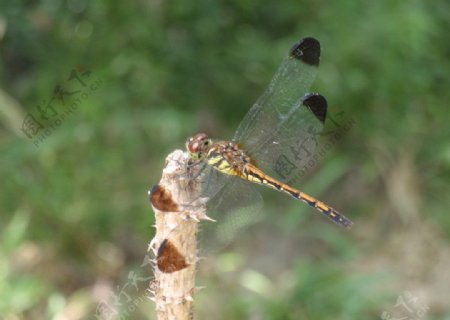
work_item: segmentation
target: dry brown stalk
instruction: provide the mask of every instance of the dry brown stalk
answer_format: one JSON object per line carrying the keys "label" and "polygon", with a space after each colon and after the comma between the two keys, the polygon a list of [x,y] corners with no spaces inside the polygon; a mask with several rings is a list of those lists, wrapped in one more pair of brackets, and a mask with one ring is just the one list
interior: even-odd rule
{"label": "dry brown stalk", "polygon": [[189,165],[189,156],[180,150],[176,150],[167,157],[161,180],[149,193],[152,206],[155,213],[155,220],[156,234],[149,246],[149,250],[152,250],[156,258],[154,262],[154,278],[150,286],[151,299],[155,302],[158,320],[193,320],[193,294],[196,290],[195,283],[196,264],[198,260],[197,253],[197,235],[199,221],[209,219],[206,215],[206,201],[200,197],[200,190],[199,175],[195,173],[196,168]]}

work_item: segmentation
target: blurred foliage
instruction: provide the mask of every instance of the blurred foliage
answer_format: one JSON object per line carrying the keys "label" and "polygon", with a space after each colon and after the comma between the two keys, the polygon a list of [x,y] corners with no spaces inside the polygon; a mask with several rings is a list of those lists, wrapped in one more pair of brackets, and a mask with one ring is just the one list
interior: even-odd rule
{"label": "blurred foliage", "polygon": [[[312,90],[325,94],[332,109],[341,110],[356,123],[303,182],[303,188],[345,212],[356,222],[352,232],[343,232],[296,203],[285,204],[283,196],[267,192],[266,212],[283,211],[283,215],[269,215],[272,225],[258,224],[231,249],[236,254],[224,271],[220,262],[199,272],[199,284],[207,287],[197,295],[196,310],[199,319],[258,319],[375,319],[392,309],[404,291],[413,292],[428,308],[426,319],[450,319],[449,303],[450,221],[448,217],[450,168],[450,115],[448,111],[450,62],[449,1],[308,1],[260,2],[251,0],[222,2],[200,1],[143,1],[123,2],[74,0],[4,1],[0,4],[0,134],[2,191],[0,266],[0,314],[6,319],[91,319],[110,295],[135,279],[148,279],[152,272],[144,257],[152,234],[152,212],[145,193],[159,178],[166,154],[183,146],[185,138],[196,131],[207,131],[212,136],[228,138],[264,88],[290,45],[300,37],[315,36],[322,44],[321,70]],[[19,130],[26,115],[39,116],[38,106],[46,105],[54,96],[56,86],[70,84],[67,91],[85,90],[81,83],[70,82],[73,70],[88,70],[92,73],[82,80],[101,83],[57,127],[45,122],[50,134],[37,143]],[[144,297],[148,281],[139,280],[131,301],[122,304],[122,318],[141,319],[153,318],[153,304]],[[70,95],[65,102],[54,101],[60,112],[75,102]]]}

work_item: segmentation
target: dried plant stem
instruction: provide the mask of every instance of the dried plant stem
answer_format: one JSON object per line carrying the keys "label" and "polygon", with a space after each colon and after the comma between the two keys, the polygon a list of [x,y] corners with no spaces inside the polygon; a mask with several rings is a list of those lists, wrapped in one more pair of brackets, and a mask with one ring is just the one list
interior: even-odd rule
{"label": "dried plant stem", "polygon": [[180,150],[176,150],[167,157],[161,180],[158,185],[154,186],[150,193],[150,199],[155,215],[156,234],[149,246],[149,250],[152,250],[156,258],[154,266],[154,279],[150,285],[151,299],[155,301],[158,320],[182,320],[193,319],[193,294],[195,290],[195,275],[197,258],[197,234],[199,221],[207,219],[205,202],[200,197],[200,189],[198,175],[193,172],[194,168],[188,166],[188,155]]}

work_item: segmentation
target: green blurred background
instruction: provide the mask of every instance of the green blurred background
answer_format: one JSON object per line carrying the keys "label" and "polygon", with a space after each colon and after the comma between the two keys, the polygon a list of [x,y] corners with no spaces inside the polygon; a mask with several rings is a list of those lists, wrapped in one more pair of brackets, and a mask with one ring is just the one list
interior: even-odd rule
{"label": "green blurred background", "polygon": [[[186,137],[197,131],[207,131],[212,136],[229,138],[256,98],[262,92],[292,43],[305,36],[314,36],[322,42],[321,70],[313,88],[327,97],[331,108],[345,111],[356,123],[301,183],[302,189],[335,206],[355,221],[354,229],[346,233],[308,208],[273,192],[264,192],[266,217],[226,248],[200,264],[197,283],[206,287],[195,296],[195,311],[198,319],[401,319],[450,319],[449,181],[450,175],[450,81],[449,1],[445,0],[430,1],[285,1],[280,3],[257,1],[140,1],[126,2],[74,0],[4,1],[0,4],[0,131],[1,164],[0,269],[0,317],[4,319],[93,319],[101,314],[122,319],[154,319],[154,304],[145,298],[151,271],[146,248],[153,235],[153,216],[146,190],[158,182],[166,155],[176,148],[182,148]],[[41,124],[49,134],[37,142],[22,132],[25,116],[39,118],[50,101],[54,109],[45,109],[48,119]],[[81,93],[85,95],[72,113],[67,111]],[[65,119],[53,129],[49,124],[65,112]]]}

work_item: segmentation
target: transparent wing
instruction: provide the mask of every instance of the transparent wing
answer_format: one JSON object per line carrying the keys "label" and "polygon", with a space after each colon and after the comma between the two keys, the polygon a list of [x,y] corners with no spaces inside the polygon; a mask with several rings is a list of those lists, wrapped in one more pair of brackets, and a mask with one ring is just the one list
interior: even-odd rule
{"label": "transparent wing", "polygon": [[315,151],[318,136],[322,130],[326,112],[326,100],[322,97],[311,103],[306,103],[312,94],[306,95],[317,73],[320,54],[320,45],[318,41],[312,38],[305,38],[293,46],[287,58],[283,61],[268,87],[250,110],[239,126],[234,137],[234,141],[240,144],[252,158],[256,160],[256,165],[268,174],[287,183],[304,170],[306,164]]}
{"label": "transparent wing", "polygon": [[258,191],[248,182],[239,178],[222,174],[213,169],[208,174],[208,178],[211,182],[205,181],[205,187],[209,186],[210,190],[205,190],[205,194],[211,197],[207,204],[207,215],[216,221],[202,221],[200,236],[201,242],[202,253],[213,252],[231,243],[233,239],[256,221],[261,214],[263,202],[262,198]]}
{"label": "transparent wing", "polygon": [[255,160],[256,165],[268,174],[286,183],[291,183],[304,175],[308,168],[312,167],[311,163],[316,161],[314,158],[316,149],[319,143],[319,138],[323,129],[323,124],[305,103],[311,102],[311,100],[317,100],[321,109],[326,110],[326,100],[322,96],[314,94],[307,94],[304,99],[294,106],[295,110],[286,121],[278,125],[276,130],[265,140],[261,141],[252,147],[249,153]]}

